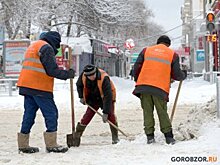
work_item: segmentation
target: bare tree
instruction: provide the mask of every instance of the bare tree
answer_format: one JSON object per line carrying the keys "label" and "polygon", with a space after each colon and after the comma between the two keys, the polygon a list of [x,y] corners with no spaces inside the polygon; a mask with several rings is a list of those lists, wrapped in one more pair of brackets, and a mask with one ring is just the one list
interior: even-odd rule
{"label": "bare tree", "polygon": [[[2,22],[4,24],[10,39],[14,39],[20,31],[24,36],[29,37],[32,32],[32,27],[37,27],[43,31],[48,30],[52,30],[54,29],[67,36],[75,36],[80,37],[81,35],[85,35],[106,40],[117,45],[122,45],[125,40],[129,38],[132,38],[137,40],[146,36],[155,31],[159,32],[161,31],[161,27],[149,21],[153,16],[152,11],[144,4],[144,0],[72,0],[56,0],[52,1],[46,0],[37,0],[39,1],[31,0],[0,0],[0,18],[4,18]],[[150,40],[145,40],[137,43],[146,42],[150,42]]]}

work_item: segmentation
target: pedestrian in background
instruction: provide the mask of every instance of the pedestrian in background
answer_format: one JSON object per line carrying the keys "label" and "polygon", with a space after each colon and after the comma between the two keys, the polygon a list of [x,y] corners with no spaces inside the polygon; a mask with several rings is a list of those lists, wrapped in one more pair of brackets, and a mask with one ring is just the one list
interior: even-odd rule
{"label": "pedestrian in background", "polygon": [[169,48],[171,41],[169,37],[165,35],[163,35],[158,38],[156,45],[143,49],[139,55],[134,65],[134,80],[136,81],[136,85],[133,94],[140,98],[141,102],[141,106],[143,110],[144,124],[144,130],[147,137],[147,143],[149,144],[155,142],[154,134],[155,128],[155,122],[153,114],[154,108],[156,108],[160,124],[160,130],[164,134],[167,144],[174,144],[175,141],[172,130],[172,126],[167,112],[167,103],[169,99],[170,82],[171,78],[178,81],[185,79],[187,75],[185,71],[180,70],[179,57],[173,50]]}
{"label": "pedestrian in background", "polygon": [[23,60],[22,68],[17,85],[19,88],[19,94],[24,96],[24,109],[23,119],[21,127],[20,133],[17,134],[18,146],[19,151],[25,153],[32,153],[39,152],[38,147],[29,147],[29,138],[32,126],[34,125],[37,111],[40,109],[43,115],[45,122],[46,128],[46,132],[44,132],[44,138],[47,152],[66,152],[69,148],[61,146],[57,142],[58,110],[56,106],[53,98],[53,94],[54,78],[65,80],[70,78],[74,78],[75,74],[75,71],[71,69],[66,71],[67,70],[59,70],[58,65],[57,67],[55,56],[58,52],[57,49],[60,48],[61,37],[59,33],[54,31],[51,31],[46,33],[37,41],[31,44],[26,51],[24,61]]}
{"label": "pedestrian in background", "polygon": [[[108,119],[110,121],[117,126],[117,119],[115,114],[115,110],[116,92],[114,85],[107,73],[103,70],[100,69],[93,65],[88,65],[86,66],[85,66],[83,71],[79,77],[77,82],[76,84],[79,97],[82,104],[87,104],[94,108],[96,111],[100,108],[103,109],[103,122],[106,123]],[[76,129],[76,133],[75,142],[74,146],[79,146],[81,137],[85,129],[95,115],[95,112],[88,107],[80,122],[77,124]],[[114,128],[114,127],[110,125],[110,129],[112,134],[112,144],[115,144],[119,142],[118,134],[118,130]]]}
{"label": "pedestrian in background", "polygon": [[131,67],[129,75],[131,76],[131,80],[133,80],[134,72],[134,66],[132,66],[132,69]]}

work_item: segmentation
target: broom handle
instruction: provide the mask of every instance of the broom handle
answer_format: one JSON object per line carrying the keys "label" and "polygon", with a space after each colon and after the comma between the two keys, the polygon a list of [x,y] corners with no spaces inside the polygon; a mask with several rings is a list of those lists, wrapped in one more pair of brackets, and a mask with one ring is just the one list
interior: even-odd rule
{"label": "broom handle", "polygon": [[[126,134],[114,124],[110,121],[108,119],[107,121],[108,123],[120,132],[125,136],[128,137],[128,135]],[[103,115],[99,112],[97,111],[92,107],[86,103],[85,103],[88,107],[100,116],[102,117]]]}
{"label": "broom handle", "polygon": [[174,103],[172,111],[170,118],[171,123],[172,123],[175,111],[177,103],[177,102],[179,95],[182,83],[182,79],[179,83],[177,92]]}

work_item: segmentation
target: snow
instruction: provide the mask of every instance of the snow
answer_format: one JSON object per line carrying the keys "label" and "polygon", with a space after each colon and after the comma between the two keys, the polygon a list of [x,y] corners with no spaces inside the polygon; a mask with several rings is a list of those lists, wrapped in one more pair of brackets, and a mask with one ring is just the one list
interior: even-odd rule
{"label": "snow", "polygon": [[[103,123],[98,115],[95,116],[83,134],[82,139],[81,146],[77,148],[70,148],[68,152],[63,154],[45,153],[45,147],[43,139],[43,132],[45,129],[43,118],[40,112],[38,113],[35,124],[31,131],[30,145],[40,147],[40,152],[35,154],[18,154],[17,149],[16,133],[19,132],[23,111],[23,97],[18,95],[17,91],[13,91],[13,96],[9,97],[5,91],[0,88],[0,114],[1,118],[0,123],[1,124],[0,131],[0,164],[11,165],[26,165],[33,164],[40,165],[44,164],[51,165],[64,165],[68,164],[93,165],[112,165],[116,164],[123,165],[137,165],[148,164],[152,165],[175,164],[219,164],[220,160],[220,121],[216,116],[216,84],[211,84],[203,79],[202,77],[185,80],[182,85],[177,105],[173,123],[174,134],[177,141],[176,145],[167,145],[162,134],[159,129],[158,118],[155,119],[156,125],[155,134],[156,144],[147,145],[146,138],[143,131],[143,124],[142,111],[139,99],[132,94],[135,83],[129,79],[115,77],[111,77],[117,89],[117,95],[116,112],[119,124],[119,128],[129,135],[129,138],[124,137],[120,132],[119,136],[121,140],[117,145],[111,145],[111,136],[108,124]],[[65,135],[71,133],[70,114],[70,102],[69,81],[56,80],[54,91],[54,98],[60,114],[59,118],[58,139],[59,144],[66,144],[66,139]],[[210,156],[217,158],[217,162],[172,162],[174,156],[177,160],[182,157],[186,158],[191,157],[208,157]],[[86,107],[80,104],[76,90],[76,86],[74,85],[74,95],[75,119],[77,123],[85,111]],[[175,98],[179,82],[175,82],[171,85],[170,100],[168,104],[169,114],[172,108]],[[196,136],[191,139],[190,134]],[[75,85],[77,78],[74,78]]]}
{"label": "snow", "polygon": [[[87,37],[63,37],[62,36],[61,41],[62,39],[61,44],[64,44],[68,45],[73,48],[73,51],[75,51],[75,49],[81,49],[82,53],[83,52],[92,53],[92,49],[90,39]],[[77,54],[81,54],[81,52],[79,53]]]}

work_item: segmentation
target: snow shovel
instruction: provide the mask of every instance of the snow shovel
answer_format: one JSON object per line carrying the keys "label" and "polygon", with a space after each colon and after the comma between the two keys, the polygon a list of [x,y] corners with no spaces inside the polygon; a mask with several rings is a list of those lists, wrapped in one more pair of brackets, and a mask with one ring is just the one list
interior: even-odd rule
{"label": "snow shovel", "polygon": [[75,129],[75,122],[74,107],[74,102],[73,87],[73,79],[70,79],[70,83],[71,97],[71,114],[72,128],[72,132],[71,134],[67,134],[66,136],[67,140],[67,146],[70,147],[74,146]]}
{"label": "snow shovel", "polygon": [[[128,135],[126,134],[121,130],[114,124],[110,121],[108,119],[107,121],[108,123],[120,132],[125,136],[128,137]],[[100,116],[102,117],[102,114],[101,113],[97,111],[92,107],[86,103],[85,103],[89,108]]]}
{"label": "snow shovel", "polygon": [[177,92],[174,103],[173,107],[170,118],[171,123],[172,123],[175,111],[177,103],[177,102],[179,95],[182,83],[182,79],[179,83]]}
{"label": "snow shovel", "polygon": [[[75,129],[75,121],[74,106],[74,97],[73,84],[73,80],[71,77],[70,81],[70,85],[71,99],[71,114],[72,128],[72,132],[71,134],[67,134],[66,136],[67,142],[67,146],[70,147],[74,146]],[[72,52],[70,47],[69,49],[69,63],[71,68],[72,65],[71,64],[73,63],[71,62],[72,60],[71,56]]]}

